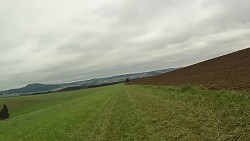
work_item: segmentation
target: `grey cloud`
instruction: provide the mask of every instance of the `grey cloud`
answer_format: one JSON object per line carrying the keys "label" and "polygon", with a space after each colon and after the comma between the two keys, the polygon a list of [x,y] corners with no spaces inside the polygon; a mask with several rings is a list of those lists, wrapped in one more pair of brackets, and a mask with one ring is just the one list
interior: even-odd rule
{"label": "grey cloud", "polygon": [[250,2],[245,0],[233,1],[235,0],[220,0],[216,1],[204,0],[198,0],[190,1],[182,0],[178,1],[172,0],[120,0],[122,1],[112,0],[101,1],[93,0],[74,0],[70,1],[64,0],[47,1],[29,0],[24,2],[18,1],[7,1],[1,2],[0,9],[0,82],[0,89],[6,89],[24,85],[28,83],[38,82],[47,83],[57,83],[88,79],[95,77],[100,77],[133,72],[138,72],[170,67],[181,67],[224,54],[241,49],[249,47],[250,42],[248,38],[250,34]]}

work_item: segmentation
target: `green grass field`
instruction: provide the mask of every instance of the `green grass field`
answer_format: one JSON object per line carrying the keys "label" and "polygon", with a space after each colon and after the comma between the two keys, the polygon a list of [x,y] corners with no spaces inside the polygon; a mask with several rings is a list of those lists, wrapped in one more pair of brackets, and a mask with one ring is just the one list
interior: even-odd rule
{"label": "green grass field", "polygon": [[7,98],[0,99],[0,104],[7,104],[10,112],[11,118],[4,121],[0,121],[0,140],[9,141],[16,141],[20,140],[27,141],[64,141],[68,141],[73,140],[77,141],[118,140],[153,140],[157,141],[164,140],[185,140],[189,141],[202,140],[231,140],[250,141],[250,93],[233,92],[218,90],[208,90],[200,88],[188,86],[178,87],[166,87],[127,85],[116,85],[91,89],[49,94]]}

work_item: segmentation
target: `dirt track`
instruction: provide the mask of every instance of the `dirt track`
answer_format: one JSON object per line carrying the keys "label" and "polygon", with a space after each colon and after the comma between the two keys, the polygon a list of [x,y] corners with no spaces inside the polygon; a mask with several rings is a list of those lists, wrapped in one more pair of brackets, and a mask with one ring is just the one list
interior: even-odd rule
{"label": "dirt track", "polygon": [[187,84],[198,85],[203,86],[209,88],[214,88],[235,90],[250,91],[250,48],[248,48],[243,50],[226,55],[216,58],[199,63],[170,72],[156,76],[149,77],[136,80],[129,83],[130,84],[141,84],[162,85],[180,85]]}

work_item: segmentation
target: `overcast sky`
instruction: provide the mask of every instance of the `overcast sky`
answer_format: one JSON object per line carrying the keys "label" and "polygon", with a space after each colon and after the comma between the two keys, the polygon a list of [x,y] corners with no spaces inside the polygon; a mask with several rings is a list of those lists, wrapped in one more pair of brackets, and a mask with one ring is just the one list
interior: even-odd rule
{"label": "overcast sky", "polygon": [[24,0],[0,0],[0,90],[24,86],[29,83],[39,82],[42,83],[54,83],[69,82],[97,77],[101,77],[134,72],[138,72],[173,67],[181,67],[224,54],[246,48],[250,46],[250,0],[194,0],[190,1],[186,0]]}

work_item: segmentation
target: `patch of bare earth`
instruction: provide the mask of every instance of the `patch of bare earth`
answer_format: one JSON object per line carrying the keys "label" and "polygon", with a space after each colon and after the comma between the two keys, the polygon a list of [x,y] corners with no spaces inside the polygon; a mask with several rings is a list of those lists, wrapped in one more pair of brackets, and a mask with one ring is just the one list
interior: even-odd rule
{"label": "patch of bare earth", "polygon": [[241,91],[250,91],[250,48],[242,50],[229,54],[212,59],[179,69],[175,71],[155,76],[149,77],[144,78],[132,81],[128,84],[164,85],[186,85],[184,84],[198,85],[209,88],[218,89],[240,90]]}

